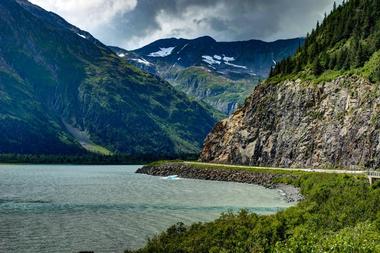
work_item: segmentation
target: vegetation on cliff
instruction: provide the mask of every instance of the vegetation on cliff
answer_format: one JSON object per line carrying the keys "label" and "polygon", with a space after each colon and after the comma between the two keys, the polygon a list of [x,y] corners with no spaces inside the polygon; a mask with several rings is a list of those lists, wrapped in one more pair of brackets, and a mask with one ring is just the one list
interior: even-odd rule
{"label": "vegetation on cliff", "polygon": [[318,23],[316,27],[307,37],[304,46],[299,48],[295,56],[287,58],[279,63],[272,71],[270,76],[276,80],[279,78],[286,79],[293,77],[315,78],[321,76],[318,80],[331,79],[344,74],[359,74],[370,79],[372,81],[380,81],[380,69],[379,65],[380,61],[380,2],[376,0],[351,0],[345,2],[338,7],[335,3],[332,13],[326,17],[321,24]]}
{"label": "vegetation on cliff", "polygon": [[[301,188],[301,192],[305,198],[296,206],[270,216],[261,216],[243,211],[238,214],[226,213],[214,222],[194,224],[190,226],[179,224],[171,227],[165,232],[150,239],[145,247],[134,252],[144,253],[149,252],[163,252],[167,253],[176,252],[242,252],[363,252],[380,252],[380,181],[371,187],[367,179],[363,176],[297,172],[291,176],[287,173],[284,177],[275,179],[281,181]],[[271,171],[269,172],[278,174],[282,171]]]}

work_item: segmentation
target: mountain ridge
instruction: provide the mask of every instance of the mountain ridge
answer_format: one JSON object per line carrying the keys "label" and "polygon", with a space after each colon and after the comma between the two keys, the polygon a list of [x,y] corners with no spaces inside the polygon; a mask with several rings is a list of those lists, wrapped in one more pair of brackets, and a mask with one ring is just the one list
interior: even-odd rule
{"label": "mountain ridge", "polygon": [[[204,36],[193,39],[173,38],[165,39],[161,39],[151,43],[141,48],[131,51],[136,54],[145,57],[154,62],[166,61],[169,64],[177,64],[184,68],[196,65],[203,65],[207,67],[213,67],[219,69],[218,63],[209,64],[204,60],[203,56],[221,56],[217,58],[214,60],[219,61],[224,65],[223,62],[232,63],[239,66],[243,66],[247,68],[243,73],[266,77],[269,73],[274,61],[278,61],[294,53],[297,48],[303,44],[303,38],[298,38],[268,42],[260,40],[255,40],[223,42],[219,42],[209,36]],[[165,57],[153,57],[149,55],[160,50],[160,48],[170,48],[174,47],[173,52]],[[234,66],[221,66],[229,71],[236,71],[240,68],[228,68]],[[251,56],[253,52],[256,58],[266,58],[260,62]],[[223,57],[230,58],[228,61],[223,61]],[[178,61],[178,57],[182,58]]]}

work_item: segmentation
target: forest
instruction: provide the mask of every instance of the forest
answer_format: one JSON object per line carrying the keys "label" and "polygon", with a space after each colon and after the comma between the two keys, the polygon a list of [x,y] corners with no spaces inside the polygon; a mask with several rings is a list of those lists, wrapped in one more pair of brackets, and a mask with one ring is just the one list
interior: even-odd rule
{"label": "forest", "polygon": [[[272,70],[270,75],[271,77],[286,76],[302,73],[311,75],[318,76],[328,71],[336,71],[340,74],[357,69],[363,68],[366,63],[372,58],[378,62],[378,56],[376,53],[380,48],[380,2],[376,0],[353,0],[344,2],[339,6],[335,3],[332,11],[329,15],[325,14],[325,17],[322,23],[318,23],[311,33],[307,35],[304,46],[299,47],[295,56],[286,59],[276,65]],[[370,71],[370,73],[366,73],[372,81],[380,81],[380,65],[378,65],[369,70],[362,69],[362,72]]]}

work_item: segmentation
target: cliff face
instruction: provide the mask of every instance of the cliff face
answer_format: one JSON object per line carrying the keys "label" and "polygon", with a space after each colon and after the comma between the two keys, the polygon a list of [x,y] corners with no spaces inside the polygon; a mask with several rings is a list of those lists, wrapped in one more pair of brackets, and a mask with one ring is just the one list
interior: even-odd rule
{"label": "cliff face", "polygon": [[380,91],[379,86],[359,77],[342,77],[330,82],[315,84],[301,80],[291,81],[286,81],[276,84],[263,84],[258,86],[246,102],[245,106],[234,113],[230,118],[218,123],[207,138],[201,156],[202,161],[266,166],[287,167],[312,167],[339,166],[346,167],[359,166],[374,168],[380,166]]}

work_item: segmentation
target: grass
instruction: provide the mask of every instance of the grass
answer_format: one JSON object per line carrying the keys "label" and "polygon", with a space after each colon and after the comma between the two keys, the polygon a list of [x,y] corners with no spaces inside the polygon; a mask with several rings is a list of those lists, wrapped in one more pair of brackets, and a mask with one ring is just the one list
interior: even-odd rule
{"label": "grass", "polygon": [[87,144],[83,146],[85,147],[85,149],[90,152],[102,155],[109,156],[113,155],[113,153],[107,149],[101,146],[94,144]]}
{"label": "grass", "polygon": [[227,165],[207,164],[195,162],[183,162],[195,168],[204,169],[211,169],[230,170],[243,171],[260,173],[279,174],[293,174],[293,175],[297,174],[312,173],[310,172],[304,172],[300,170],[294,169],[288,169],[272,167],[257,167],[253,166],[231,165]]}

